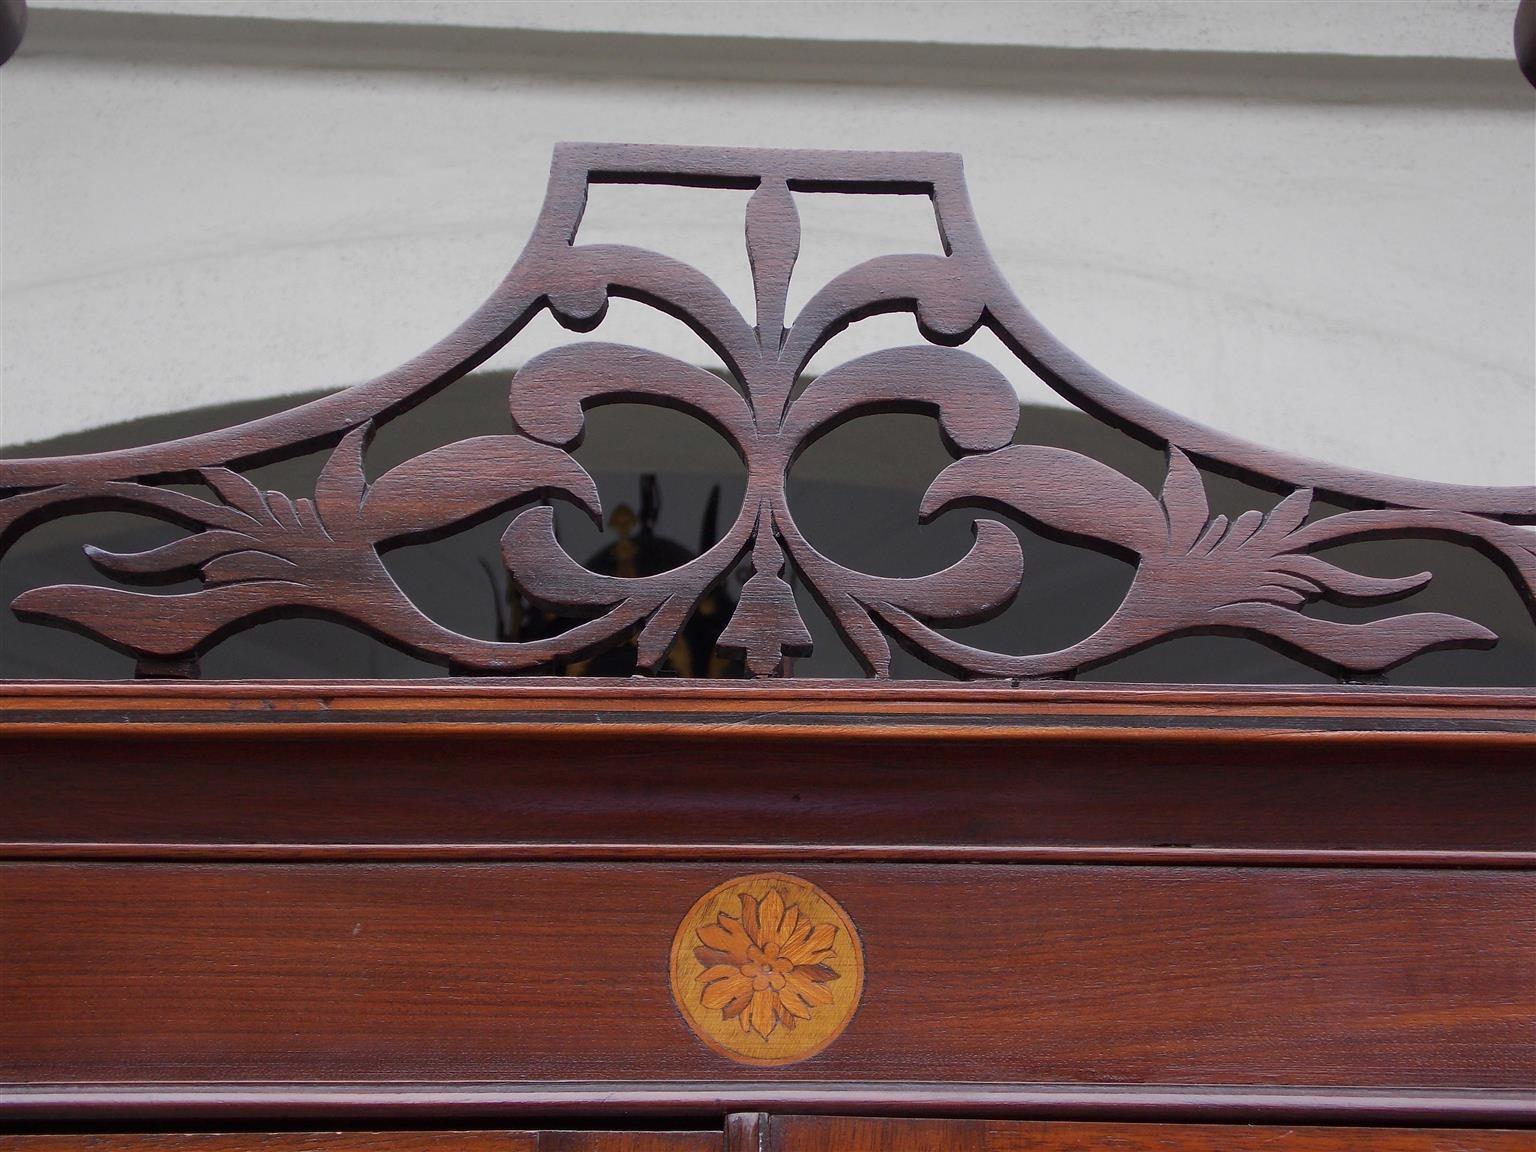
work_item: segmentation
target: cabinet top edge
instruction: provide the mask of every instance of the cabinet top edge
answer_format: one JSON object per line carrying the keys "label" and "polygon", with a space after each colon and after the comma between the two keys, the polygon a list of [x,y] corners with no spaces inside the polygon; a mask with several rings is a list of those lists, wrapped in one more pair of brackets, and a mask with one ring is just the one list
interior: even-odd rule
{"label": "cabinet top edge", "polygon": [[1528,689],[1391,688],[1357,685],[1318,687],[1115,685],[1071,683],[925,683],[796,681],[774,684],[701,681],[522,679],[514,682],[468,678],[451,681],[164,681],[0,683],[0,735],[124,733],[126,727],[199,736],[357,731],[376,736],[529,734],[559,738],[604,737],[718,738],[750,732],[754,738],[807,738],[855,741],[889,738],[1040,739],[1422,739],[1536,743],[1536,693]]}

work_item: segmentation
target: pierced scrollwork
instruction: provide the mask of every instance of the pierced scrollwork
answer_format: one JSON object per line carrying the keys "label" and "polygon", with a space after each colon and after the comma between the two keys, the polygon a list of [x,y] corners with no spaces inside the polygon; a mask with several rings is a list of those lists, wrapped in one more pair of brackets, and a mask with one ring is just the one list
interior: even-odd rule
{"label": "pierced scrollwork", "polygon": [[[1497,639],[1485,626],[1447,613],[1414,612],[1345,625],[1301,612],[1314,599],[1380,604],[1423,588],[1430,572],[1390,580],[1350,572],[1313,553],[1341,542],[1381,536],[1432,535],[1455,538],[1499,558],[1532,604],[1536,598],[1536,489],[1473,488],[1385,477],[1269,452],[1158,409],[1089,368],[1056,342],[1015,300],[981,243],[955,157],[569,145],[558,149],[544,209],[527,248],[497,292],[458,330],[414,362],[336,396],[223,432],[132,450],[69,458],[0,461],[0,539],[8,541],[34,522],[85,508],[124,507],[193,528],[192,534],[137,555],[86,549],[98,568],[128,584],[198,577],[200,591],[162,594],[71,584],[32,589],[12,604],[25,619],[75,628],[148,661],[188,661],[231,632],[277,615],[314,614],[346,621],[408,651],[464,672],[506,673],[570,662],[633,639],[641,671],[657,668],[702,600],[744,562],[751,567],[718,646],[741,655],[753,676],[776,676],[812,643],[790,580],[809,588],[871,675],[889,675],[892,637],[934,667],[979,677],[1065,677],[1167,637],[1229,631],[1263,639],[1343,674],[1375,673],[1433,648],[1489,646]],[[1020,539],[1000,520],[976,519],[971,550],[949,569],[916,578],[879,577],[843,567],[809,544],[785,496],[790,466],[819,437],[857,416],[893,410],[933,416],[955,461],[936,478],[920,505],[923,520],[961,506],[991,509],[1049,534],[1131,557],[1137,568],[1125,600],[1094,634],[1056,653],[1013,655],[975,649],[938,629],[994,617],[1015,599],[1025,575]],[[661,574],[621,577],[589,571],[561,548],[548,498],[566,499],[602,523],[597,484],[573,457],[591,407],[622,402],[670,406],[706,422],[730,443],[746,465],[746,494],[737,518],[700,556]],[[481,364],[544,308],[577,333],[597,329],[612,297],[633,298],[682,319],[718,353],[733,379],[639,348],[586,340],[536,356],[515,373],[508,398],[513,432],[467,439],[427,452],[367,482],[363,455],[376,425]],[[439,625],[410,601],[385,568],[379,549],[521,507],[501,539],[505,566],[529,600],[591,616],[553,637],[525,641],[472,639]],[[757,312],[750,323],[715,284],[690,266],[645,249],[574,242],[588,185],[596,181],[754,187],[744,223]],[[834,277],[786,326],[786,299],[801,240],[794,191],[925,194],[933,199],[946,254],[880,256]],[[1167,449],[1168,473],[1157,495],[1105,464],[1058,448],[1015,442],[1020,409],[1011,383],[990,364],[958,346],[984,327],[1078,408]],[[814,352],[856,319],[893,310],[913,313],[926,343],[875,352],[836,366],[794,392]],[[1212,518],[1198,460],[1284,493],[1272,508]],[[311,497],[260,490],[240,468],[313,450],[332,446]],[[1314,491],[1350,509],[1311,519]]]}

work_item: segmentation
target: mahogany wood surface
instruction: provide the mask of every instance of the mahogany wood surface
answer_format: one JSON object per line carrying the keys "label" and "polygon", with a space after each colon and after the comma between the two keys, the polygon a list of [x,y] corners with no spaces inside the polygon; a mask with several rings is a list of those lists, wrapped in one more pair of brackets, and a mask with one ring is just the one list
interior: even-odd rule
{"label": "mahogany wood surface", "polygon": [[[0,937],[0,1077],[15,1082],[685,1081],[746,1082],[763,1076],[711,1052],[688,1031],[671,1002],[665,965],[676,926],[698,896],[742,869],[725,865],[481,864],[151,864],[13,863],[0,868],[0,920],[26,928]],[[947,865],[804,864],[792,869],[835,897],[858,925],[867,961],[863,1001],[842,1038],[814,1059],[776,1073],[781,1081],[904,1081],[1527,1089],[1536,1075],[1536,1039],[1528,1022],[1536,985],[1530,954],[1536,878],[1527,872]]]}
{"label": "mahogany wood surface", "polygon": [[[1470,615],[1384,610],[1349,625],[1302,610],[1318,601],[1382,604],[1422,589],[1431,572],[1366,576],[1333,563],[1334,545],[1383,537],[1444,537],[1494,557],[1536,609],[1536,488],[1476,488],[1375,475],[1254,447],[1154,406],[1080,362],[1022,308],[988,255],[952,155],[561,145],[529,246],[487,304],[435,348],[387,375],[273,417],[172,443],[56,460],[0,460],[0,550],[37,522],[88,509],[130,510],[191,531],[138,555],[86,549],[97,568],[126,584],[198,579],[197,590],[162,595],[83,585],[32,588],[13,603],[25,619],[70,627],[135,655],[141,677],[195,677],[198,657],[226,636],[276,616],[317,615],[348,623],[456,673],[559,673],[610,647],[633,644],[638,671],[656,671],[705,596],[740,581],[716,644],[760,680],[789,674],[811,640],[793,586],[811,592],[870,676],[889,677],[892,641],[973,685],[567,683],[12,685],[0,694],[0,1124],[123,1120],[208,1133],[0,1137],[0,1148],[600,1152],[1013,1152],[1301,1152],[1531,1149],[1530,1132],[1208,1128],[1049,1121],[1225,1119],[1536,1125],[1536,698],[1528,691],[1231,690],[1053,683],[1172,636],[1239,633],[1350,679],[1443,647],[1487,647],[1498,639]],[[844,569],[803,537],[787,498],[788,471],[806,447],[847,420],[889,410],[932,416],[953,458],[922,498],[919,517],[983,512],[1136,562],[1126,599],[1094,633],[1054,653],[983,652],[942,630],[1001,613],[1030,576],[1013,530],[979,517],[972,550],[945,571],[897,579]],[[747,473],[741,513],[699,556],[647,576],[593,572],[563,550],[549,498],[602,515],[596,483],[573,457],[589,408],[623,401],[691,412],[731,442]],[[728,379],[641,349],[590,340],[534,357],[512,377],[506,425],[372,474],[365,455],[375,430],[483,363],[543,310],[579,333],[598,328],[611,297],[639,300],[688,324],[721,357]],[[752,190],[743,224],[757,307],[749,320],[698,270],[652,252],[578,239],[588,185],[617,181]],[[510,512],[501,555],[519,597],[587,614],[558,635],[467,637],[426,616],[393,579],[380,553]],[[800,243],[797,194],[928,196],[944,255],[886,254],[833,277],[794,318],[784,310]],[[1010,380],[958,346],[984,329],[1075,406],[1167,454],[1156,492],[1097,460],[1027,440]],[[847,325],[881,312],[911,313],[923,342],[866,355],[805,380],[811,356]],[[471,1117],[528,1131],[273,1134],[258,1129],[345,1116],[450,1124]],[[248,469],[325,451],[312,493],[265,491]],[[1207,474],[1232,475],[1270,493],[1230,520],[1209,507]],[[621,1129],[639,1115],[699,1132],[532,1131],[540,1116]],[[883,1121],[767,1115],[792,1111],[886,1113]],[[214,1134],[220,1119],[250,1121],[250,1133]]]}
{"label": "mahogany wood surface", "polygon": [[607,1082],[271,1084],[123,1084],[33,1085],[0,1089],[0,1116],[39,1132],[88,1122],[98,1130],[128,1122],[160,1128],[227,1128],[229,1119],[246,1119],[253,1131],[301,1118],[312,1126],[344,1118],[373,1125],[393,1120],[439,1128],[446,1120],[503,1123],[508,1115],[545,1118],[552,1122],[590,1123],[595,1116],[675,1120],[682,1114],[706,1124],[742,1108],[775,1108],[786,1112],[901,1117],[968,1117],[1135,1121],[1513,1128],[1534,1127],[1530,1093],[1482,1089],[1370,1089],[1207,1086],[956,1084],[863,1081],[821,1082],[783,1079],[751,1082]]}
{"label": "mahogany wood surface", "polygon": [[130,721],[137,732],[168,731],[249,737],[271,728],[299,735],[351,729],[370,735],[449,732],[460,728],[518,737],[543,731],[564,738],[650,734],[710,743],[729,736],[780,735],[811,741],[859,737],[906,740],[926,735],[1021,741],[1070,737],[1117,742],[1147,737],[1243,743],[1377,738],[1389,734],[1480,748],[1509,739],[1526,742],[1536,738],[1536,692],[1529,689],[1115,685],[1064,682],[910,683],[806,680],[784,685],[631,678],[575,681],[559,678],[376,681],[82,682],[0,682],[0,732],[115,733]]}
{"label": "mahogany wood surface", "polygon": [[[726,1152],[1226,1152],[1529,1152],[1536,1147],[1536,1133],[1492,1130],[1476,1131],[1370,1128],[1116,1124],[943,1120],[911,1120],[765,1115],[750,1127],[734,1124]],[[593,1132],[552,1130],[540,1132],[440,1131],[146,1134],[114,1133],[0,1137],[0,1152],[720,1152],[721,1132]]]}
{"label": "mahogany wood surface", "polygon": [[765,1118],[762,1152],[1092,1152],[1532,1152],[1536,1147],[1536,1133],[1509,1131],[1445,1131],[1395,1129],[1106,1124],[945,1120],[900,1120],[828,1117],[770,1116]]}
{"label": "mahogany wood surface", "polygon": [[[907,1120],[763,1115],[748,1126],[732,1116],[725,1152],[1358,1152],[1527,1152],[1536,1147],[1536,1133],[1492,1130],[1476,1131],[1364,1128],[1113,1124],[944,1120]],[[719,1152],[723,1144],[720,1132],[610,1132],[376,1131],[354,1132],[159,1134],[121,1133],[0,1137],[0,1152]]]}
{"label": "mahogany wood surface", "polygon": [[27,685],[0,692],[0,858],[245,859],[808,859],[1114,861],[1139,863],[1531,866],[1536,860],[1536,707],[1523,693],[1204,691],[796,685],[793,689],[568,683],[553,685],[272,685]]}
{"label": "mahogany wood surface", "polygon": [[[23,685],[0,697],[0,924],[0,1015],[0,1122],[122,1117],[157,1126],[213,1117],[508,1118],[720,1117],[735,1109],[1034,1118],[1536,1124],[1533,939],[1536,743],[1528,694],[1346,689],[1318,692],[978,686],[740,686],[458,682],[434,685]],[[667,990],[667,952],[685,912],[717,883],[772,867],[813,881],[852,916],[868,960],[864,996],[845,1033],[814,1059],[769,1073],[725,1061],[690,1034]]]}
{"label": "mahogany wood surface", "polygon": [[242,740],[173,735],[48,737],[32,734],[0,739],[0,857],[168,859],[638,859],[822,858],[1184,861],[1194,863],[1477,864],[1490,867],[1536,865],[1536,752],[1528,745],[1495,746],[1476,755],[1403,741],[1251,747],[1146,741],[1121,744],[916,740],[899,745],[859,740],[810,743],[783,736],[703,744],[660,737],[563,741],[546,735],[504,743],[486,735],[426,733],[370,740],[343,734],[294,738],[281,733]]}
{"label": "mahogany wood surface", "polygon": [[85,1133],[0,1136],[0,1152],[721,1152],[723,1140],[721,1132],[614,1132],[556,1131],[411,1131],[264,1133]]}

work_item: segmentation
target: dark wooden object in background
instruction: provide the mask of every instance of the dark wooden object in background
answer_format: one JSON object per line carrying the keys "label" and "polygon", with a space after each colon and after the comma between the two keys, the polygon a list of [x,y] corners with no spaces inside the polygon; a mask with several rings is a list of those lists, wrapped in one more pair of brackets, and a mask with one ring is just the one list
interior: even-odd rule
{"label": "dark wooden object in background", "polygon": [[1514,25],[1514,43],[1516,60],[1523,74],[1532,85],[1536,87],[1536,0],[1520,0]]}
{"label": "dark wooden object in background", "polygon": [[[1489,646],[1497,637],[1471,618],[1421,611],[1346,624],[1300,611],[1319,598],[1354,604],[1389,601],[1425,586],[1429,572],[1388,579],[1349,572],[1315,554],[1341,542],[1380,537],[1445,536],[1489,553],[1536,606],[1536,488],[1472,487],[1387,477],[1262,449],[1159,408],[1099,374],[1058,343],[1015,298],[984,246],[954,155],[563,145],[557,149],[547,199],[526,250],[490,300],[441,344],[385,376],[273,417],[168,444],[69,458],[0,461],[0,544],[41,520],[88,508],[123,507],[191,527],[194,534],[136,555],[87,550],[98,567],[126,581],[155,582],[197,575],[205,589],[161,596],[82,584],[30,589],[13,604],[24,618],[75,628],[140,657],[143,674],[192,674],[198,655],[225,635],[279,615],[320,615],[351,623],[409,652],[461,672],[517,672],[570,662],[634,639],[640,670],[658,667],[702,598],[748,560],[751,573],[718,643],[758,677],[779,675],[811,642],[789,581],[797,577],[813,594],[871,675],[889,674],[891,637],[933,666],[971,678],[1065,677],[1170,637],[1221,632],[1256,637],[1343,676],[1379,672],[1432,648]],[[502,540],[507,569],[529,600],[593,615],[552,638],[485,641],[456,633],[424,615],[384,568],[379,549],[436,535],[553,495],[601,517],[596,484],[573,458],[588,407],[619,402],[665,405],[694,415],[728,439],[746,465],[746,495],[736,520],[704,554],[667,572],[627,578],[588,571],[561,549],[549,505],[529,506],[513,519]],[[800,531],[785,494],[788,469],[807,446],[848,419],[891,410],[933,415],[956,461],[936,478],[919,507],[924,519],[956,507],[989,508],[1051,534],[1135,560],[1137,573],[1122,604],[1093,635],[1054,653],[982,652],[938,630],[995,616],[1015,598],[1025,574],[1019,540],[1001,521],[978,519],[974,548],[946,571],[899,579],[848,570],[814,548]],[[633,298],[683,320],[716,351],[733,380],[639,348],[585,341],[536,356],[513,377],[508,433],[449,443],[367,481],[363,454],[374,429],[480,365],[544,309],[578,333],[599,327],[611,297]],[[753,189],[744,220],[757,306],[751,322],[698,270],[652,251],[575,242],[589,184],[603,182]],[[801,238],[794,193],[929,196],[945,253],[883,255],[833,277],[790,322],[784,308]],[[1020,409],[1008,378],[958,345],[988,329],[1030,370],[1087,413],[1167,451],[1167,476],[1156,494],[1102,463],[1062,449],[1014,441]],[[927,343],[862,355],[795,389],[814,353],[848,324],[881,312],[911,312]],[[312,497],[260,490],[240,470],[329,447]],[[1281,497],[1231,519],[1211,515],[1200,467],[1236,475]],[[1349,509],[1316,519],[1314,493]]]}
{"label": "dark wooden object in background", "polygon": [[0,0],[0,64],[4,64],[18,49],[25,35],[28,16],[26,0]]}
{"label": "dark wooden object in background", "polygon": [[[765,1080],[763,1069],[727,1063],[679,1024],[665,975],[665,945],[695,898],[753,865],[737,860],[695,865],[668,863],[14,863],[6,866],[0,922],[29,926],[5,946],[0,1080],[25,1083],[310,1083],[504,1084],[509,1094],[559,1082],[672,1088],[687,1111],[687,1082],[715,1082],[717,1092]],[[1410,1095],[1420,1084],[1523,1095],[1536,1080],[1536,1037],[1527,1024],[1536,986],[1530,951],[1536,881],[1529,871],[984,865],[815,862],[792,868],[852,909],[867,950],[869,992],[846,1034],[780,1084],[785,1095],[843,1084],[1207,1084],[1274,1090],[1348,1084]]]}

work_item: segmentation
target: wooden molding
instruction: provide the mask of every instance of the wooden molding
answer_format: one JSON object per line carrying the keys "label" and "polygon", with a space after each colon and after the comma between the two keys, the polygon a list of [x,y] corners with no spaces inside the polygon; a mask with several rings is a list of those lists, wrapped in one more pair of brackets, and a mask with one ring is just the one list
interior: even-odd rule
{"label": "wooden molding", "polygon": [[[1129,1121],[1299,1124],[1536,1126],[1536,1105],[1525,1091],[1422,1089],[1392,1092],[1339,1088],[1304,1089],[1126,1084],[1120,1086],[823,1082],[799,1080],[717,1085],[604,1082],[409,1084],[152,1085],[87,1083],[0,1088],[0,1118],[37,1122],[66,1117],[78,1121],[175,1121],[182,1118],[412,1118],[429,1116],[567,1118],[607,1112],[636,1117],[709,1116],[736,1113],[760,1114],[764,1108],[810,1114],[1078,1119],[1103,1117]],[[755,1126],[744,1123],[742,1136],[751,1141]]]}
{"label": "wooden molding", "polygon": [[728,731],[816,740],[912,739],[933,736],[1016,741],[1047,740],[1389,740],[1395,737],[1473,743],[1536,742],[1536,692],[1527,689],[1289,688],[1234,686],[1098,685],[1071,683],[1005,685],[800,680],[784,685],[675,680],[585,680],[525,678],[439,681],[25,682],[0,683],[0,733],[81,734],[131,723],[143,730],[212,736],[336,730],[354,726],[380,737],[475,732],[501,737],[543,733],[571,739],[664,735],[669,738],[713,740]]}

